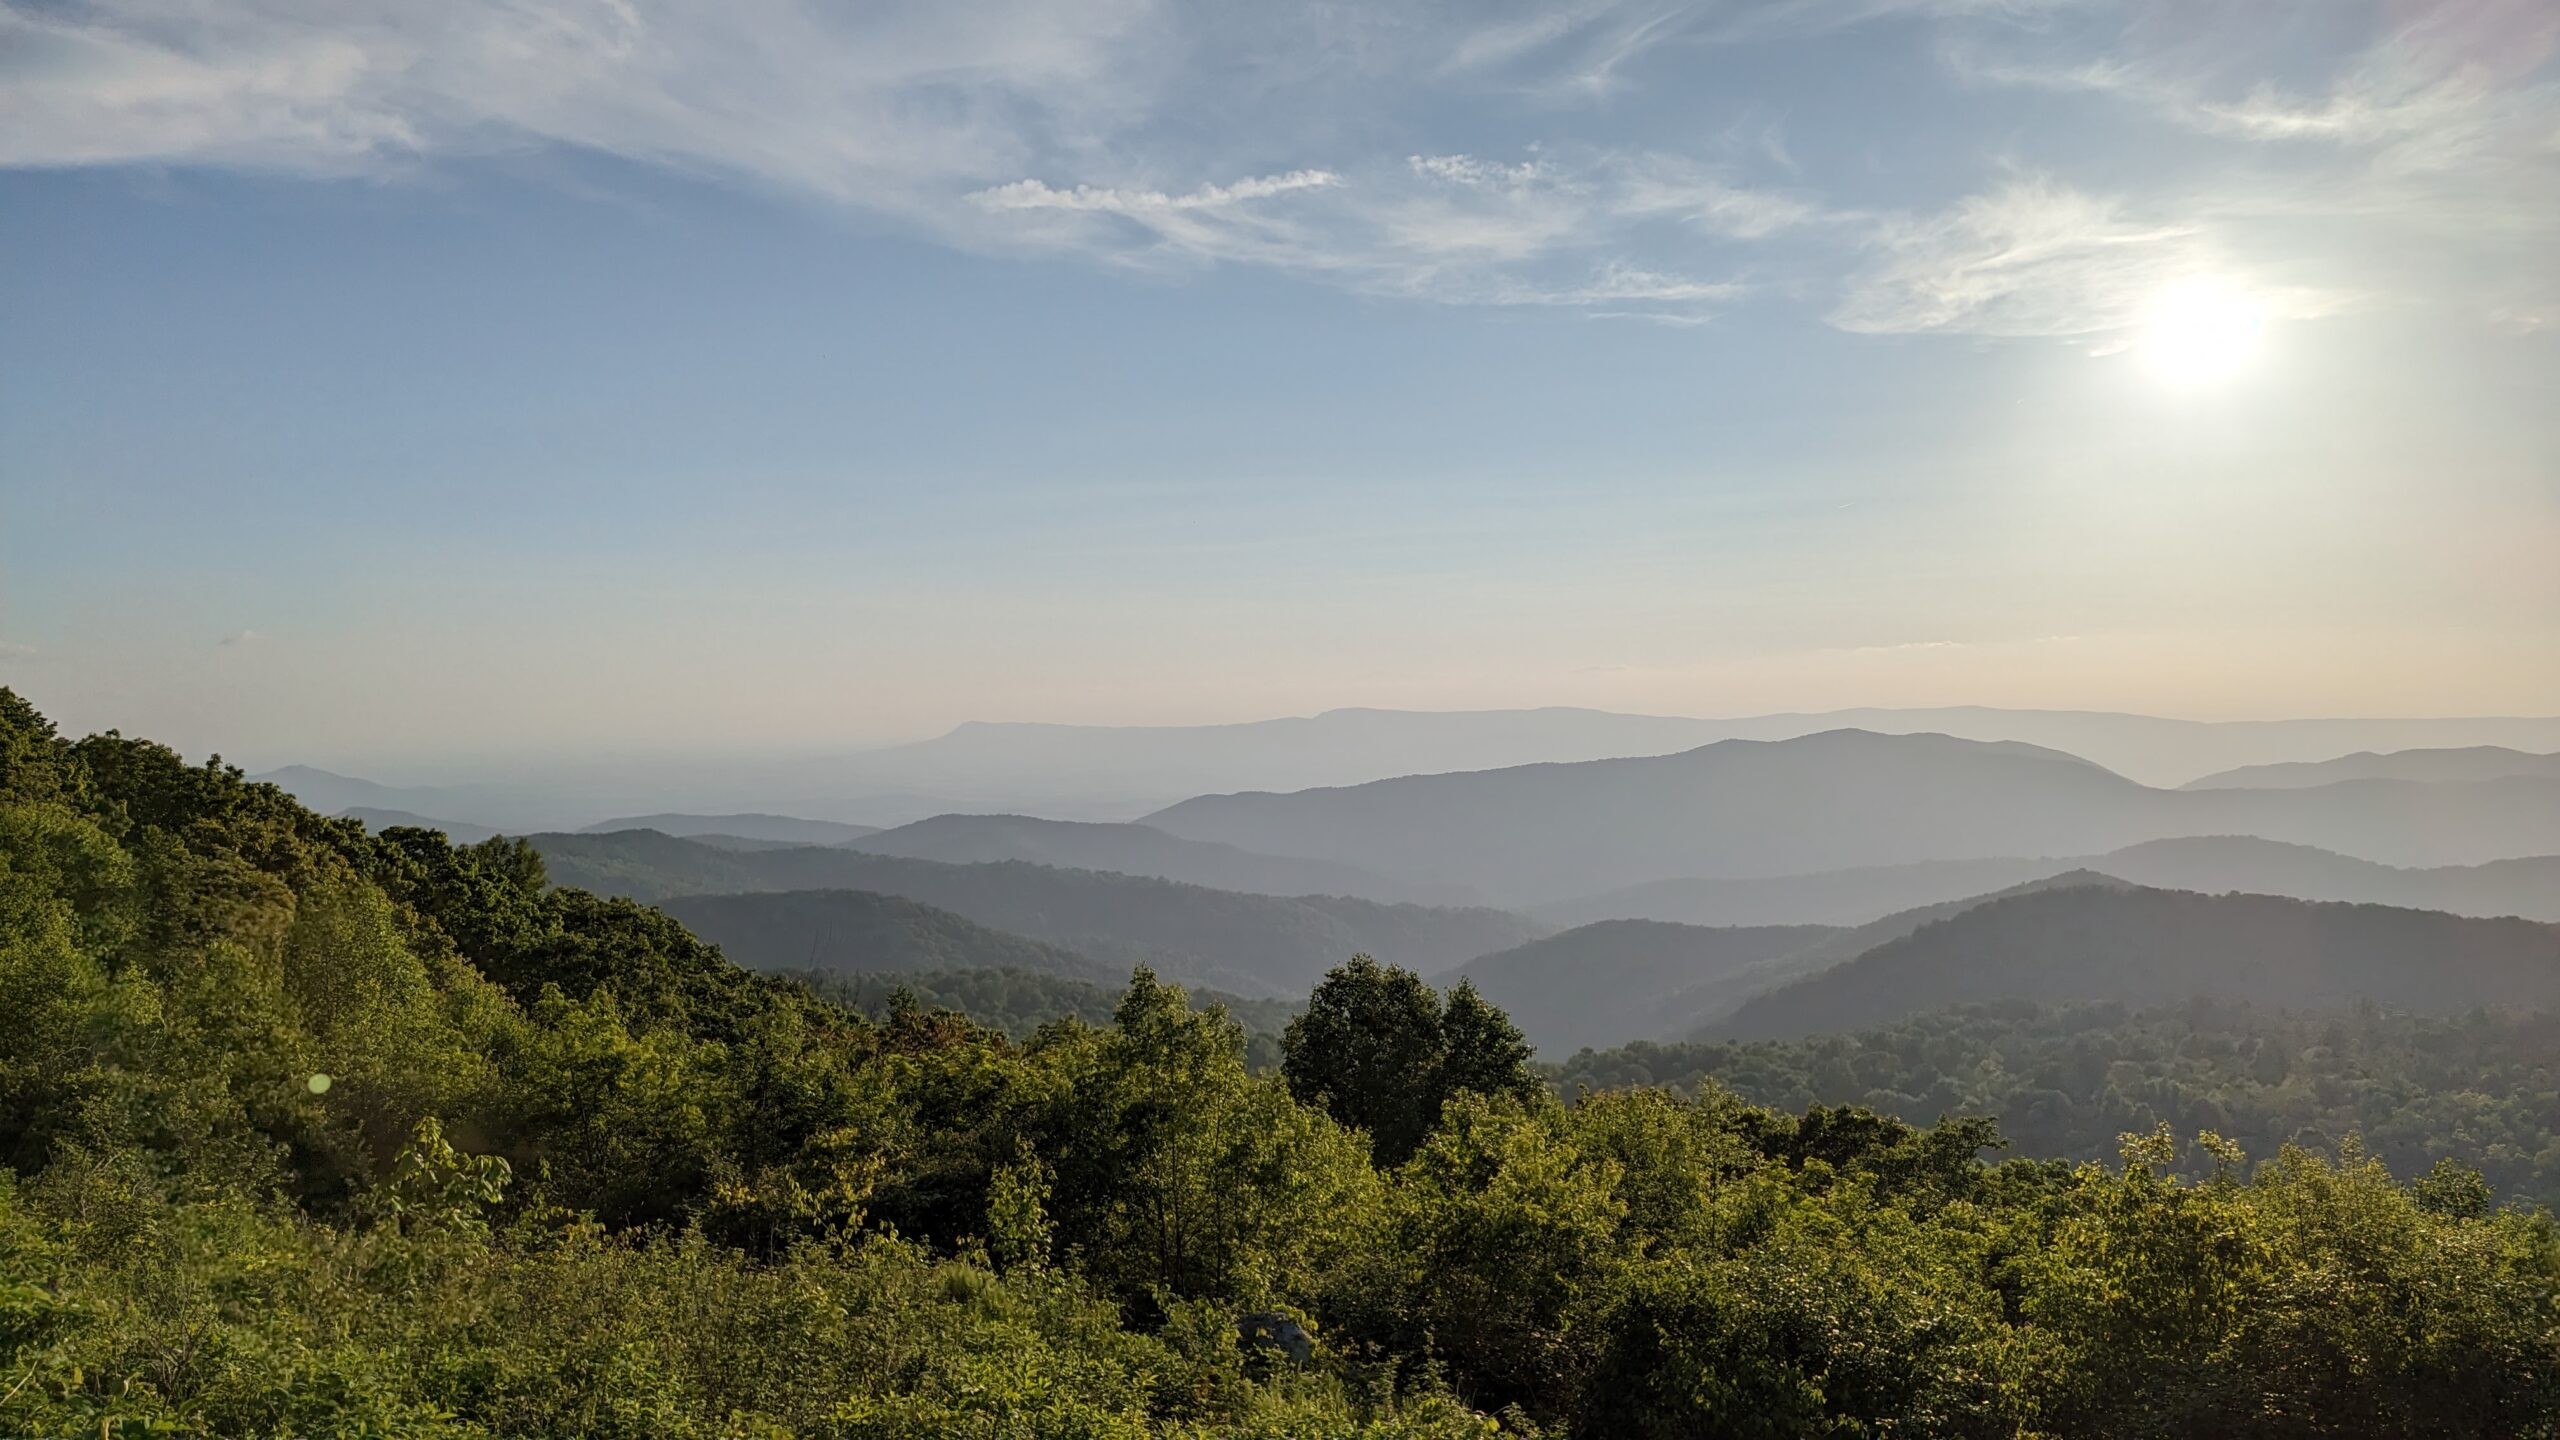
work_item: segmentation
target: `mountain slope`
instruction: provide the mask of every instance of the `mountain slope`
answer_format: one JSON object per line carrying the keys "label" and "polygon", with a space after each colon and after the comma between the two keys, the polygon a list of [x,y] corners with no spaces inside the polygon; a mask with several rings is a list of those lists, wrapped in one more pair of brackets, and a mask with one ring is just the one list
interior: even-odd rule
{"label": "mountain slope", "polygon": [[1497,910],[1392,905],[1346,897],[1278,897],[1217,890],[1148,878],[1006,862],[965,866],[822,847],[739,853],[644,830],[606,835],[553,834],[528,837],[544,857],[554,883],[652,901],[690,894],[852,889],[902,895],[999,929],[1068,948],[1117,967],[1144,962],[1172,975],[1251,995],[1302,995],[1325,972],[1356,952],[1427,973],[1537,937],[1544,929],[1523,917]]}
{"label": "mountain slope", "polygon": [[1127,727],[969,723],[932,740],[831,757],[758,761],[662,760],[640,768],[602,760],[521,764],[456,785],[394,787],[296,765],[262,774],[326,814],[357,806],[470,817],[513,834],[577,828],[596,816],[660,812],[774,811],[831,820],[900,823],[947,812],[1017,811],[1061,818],[1130,821],[1187,796],[1354,785],[1398,776],[1668,754],[1726,740],[1776,741],[1850,727],[1887,734],[1934,733],[1982,741],[2017,740],[2082,756],[2149,785],[2176,785],[2239,766],[2328,759],[2351,751],[2480,746],[2560,752],[2560,717],[2203,722],[2114,713],[1955,707],[1935,709],[1869,709],[1724,718],[1646,716],[1563,708],[1518,711],[1422,712],[1357,709],[1228,725]]}
{"label": "mountain slope", "polygon": [[356,806],[339,812],[342,818],[358,820],[374,832],[398,826],[439,831],[456,844],[473,844],[490,839],[500,832],[491,827],[467,822],[445,820],[401,810]]}
{"label": "mountain slope", "polygon": [[1830,970],[1932,924],[1944,922],[1984,904],[2051,889],[2084,886],[2121,887],[2123,882],[2088,871],[2067,871],[1987,893],[1965,896],[1900,911],[1860,926],[1834,929],[1805,945],[1759,961],[1712,974],[1662,1000],[1657,1035],[1684,1036],[1711,1026],[1757,995]]}
{"label": "mountain slope", "polygon": [[2178,788],[2188,790],[2251,788],[2302,788],[2350,780],[2485,781],[2514,778],[2560,779],[2560,753],[2537,754],[2499,746],[2473,746],[2464,748],[2407,750],[2384,753],[2366,751],[2317,762],[2287,762],[2241,767],[2204,776]]}
{"label": "mountain slope", "polygon": [[2383,865],[2313,847],[2242,836],[2207,836],[2148,842],[2080,862],[2083,866],[2148,887],[2212,892],[2239,891],[2318,901],[2368,903],[2481,917],[2513,916],[2560,923],[2560,855],[2534,856],[2476,865],[2411,868]]}
{"label": "mountain slope", "polygon": [[1828,926],[1712,928],[1637,920],[1610,920],[1589,925],[1478,958],[1434,980],[1444,986],[1461,978],[1472,980],[1487,999],[1507,1012],[1539,1050],[1553,1057],[1670,1033],[1662,1017],[1665,999],[1714,976],[1794,951],[1837,933]]}
{"label": "mountain slope", "polygon": [[2151,785],[2173,785],[2234,766],[2321,758],[2359,749],[2494,745],[2560,750],[2560,718],[2350,719],[2208,722],[2116,713],[1988,708],[1868,709],[1723,718],[1651,716],[1555,707],[1534,710],[1423,712],[1357,708],[1235,724],[1129,727],[971,722],[933,739],[850,756],[809,770],[797,783],[835,794],[877,787],[978,796],[970,808],[1031,807],[1048,796],[1159,796],[1355,785],[1394,776],[1668,754],[1729,739],[1780,740],[1849,727],[1884,733],[1938,733],[1980,741],[2017,740],[2081,755]]}
{"label": "mountain slope", "polygon": [[1687,879],[1662,881],[1526,908],[1539,921],[1568,927],[1611,918],[1650,919],[1697,925],[1861,924],[1902,909],[1970,896],[2074,870],[2088,870],[2153,887],[2214,892],[2232,891],[2443,910],[2456,914],[2560,921],[2560,856],[2531,857],[2473,866],[2400,869],[2312,847],[2242,836],[2192,836],[2144,842],[2100,854],[2056,859],[1998,858],[1862,868],[1765,879]]}
{"label": "mountain slope", "polygon": [[1904,909],[1988,892],[2076,867],[2071,861],[2000,857],[1860,867],[1762,878],[1693,877],[1653,881],[1597,893],[1522,907],[1524,913],[1549,924],[1571,927],[1612,919],[1645,919],[1697,926],[1860,925]]}
{"label": "mountain slope", "polygon": [[1501,902],[1526,903],[1686,876],[1744,877],[2019,855],[2088,856],[2163,837],[2241,834],[2317,846],[2393,865],[2467,864],[2560,851],[2560,780],[2513,779],[2469,784],[2366,780],[2289,790],[2164,791],[2145,787],[2068,755],[2024,745],[1841,731],[1778,742],[1729,741],[1670,756],[1408,777],[1342,789],[1199,797],[1150,816],[1147,823],[1192,839],[1216,840],[1267,853],[1328,859],[1431,883],[1473,885]]}
{"label": "mountain slope", "polygon": [[[936,817],[851,840],[845,847],[865,852],[955,863],[1014,861],[1159,878],[1220,889],[1275,895],[1337,894],[1388,900],[1422,900],[1411,885],[1353,867],[1324,861],[1260,855],[1222,843],[1183,839],[1146,825],[1061,821],[1011,815],[954,815]],[[1445,894],[1429,898],[1447,900],[1465,897]]]}
{"label": "mountain slope", "polygon": [[2325,849],[2392,866],[2415,867],[2466,866],[2519,857],[2560,853],[2560,779],[2516,777],[2490,781],[2351,780],[2298,788],[2150,792],[2156,807],[2148,822],[2156,839],[2172,835],[2245,835]]}
{"label": "mountain slope", "polygon": [[879,827],[764,813],[710,814],[662,813],[613,819],[582,827],[582,833],[607,833],[632,830],[652,830],[680,838],[720,836],[758,841],[811,845],[834,845],[855,841],[879,833]]}
{"label": "mountain slope", "polygon": [[754,895],[675,896],[659,906],[737,963],[762,971],[814,969],[854,975],[898,971],[1015,969],[1097,984],[1126,982],[1126,972],[1059,947],[984,926],[961,916],[904,897],[838,889]]}
{"label": "mountain slope", "polygon": [[2131,820],[2154,792],[2072,756],[2029,746],[1843,731],[1779,742],[1728,741],[1675,755],[1401,778],[1346,789],[1201,797],[1148,817],[1148,823],[1186,837],[1219,840],[1264,852],[1320,857],[1444,883],[1476,883],[1498,898],[1532,899],[1683,875],[1767,875],[1871,864],[2020,853],[2072,854],[2141,836]]}
{"label": "mountain slope", "polygon": [[2172,1004],[2197,996],[2283,1009],[2315,1009],[2365,1001],[2418,1013],[2445,1014],[2491,1005],[2548,1008],[2560,1004],[2560,927],[2512,919],[2480,919],[2380,906],[2318,903],[2243,894],[2212,896],[2139,887],[2093,884],[2064,886],[1988,901],[1870,949],[1855,959],[1754,997],[1707,1031],[1717,1037],[1778,1038],[1859,1028],[1950,1005],[1995,1000]]}

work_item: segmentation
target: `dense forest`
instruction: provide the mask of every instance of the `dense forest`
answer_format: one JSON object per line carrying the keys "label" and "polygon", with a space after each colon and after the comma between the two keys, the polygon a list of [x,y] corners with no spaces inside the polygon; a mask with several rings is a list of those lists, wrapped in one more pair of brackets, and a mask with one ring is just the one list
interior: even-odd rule
{"label": "dense forest", "polygon": [[876,1019],[785,978],[744,971],[655,909],[552,884],[535,849],[325,818],[223,766],[108,733],[73,743],[0,689],[0,1432],[45,1435],[1115,1437],[2551,1435],[2560,1424],[2560,1232],[2544,1212],[2498,1208],[2477,1171],[2440,1165],[2404,1185],[2360,1145],[2248,1155],[2227,1135],[2137,1131],[2104,1163],[2004,1162],[1987,1120],[1916,1126],[1863,1106],[1761,1109],[1723,1087],[1610,1089],[1563,1105],[1535,1080],[1517,1030],[1465,983],[1438,995],[1408,972],[1359,960],[1333,969],[1282,1034],[1277,1074],[1247,1069],[1243,1026],[1140,970],[1101,1025],[1061,1019],[1019,1040],[950,1011],[893,1003]]}
{"label": "dense forest", "polygon": [[1561,1094],[1652,1085],[1690,1094],[1720,1086],[1781,1110],[1852,1103],[1919,1124],[1950,1114],[1997,1115],[2005,1137],[2024,1155],[2076,1160],[2112,1157],[2121,1134],[2165,1121],[2180,1133],[2214,1130],[2261,1156],[2293,1141],[2333,1151],[2352,1135],[2397,1173],[2415,1176],[2448,1155],[2482,1171],[2497,1194],[2560,1207],[2560,1014],[2483,1010],[2452,1017],[2417,1016],[2361,1006],[2338,1012],[2290,1014],[2230,1003],[2194,1002],[2139,1011],[2110,1004],[2047,1007],[2012,1001],[1941,1011],[1858,1033],[1787,1042],[1647,1043],[1574,1054],[1551,1071]]}
{"label": "dense forest", "polygon": [[[1045,1025],[1070,1017],[1092,1026],[1111,1024],[1125,990],[1037,971],[1000,967],[899,972],[848,972],[837,970],[784,970],[775,973],[874,1021],[891,1022],[899,1011],[958,1011],[975,1024],[995,1028],[1016,1041],[1028,1040]],[[1299,1002],[1247,998],[1196,989],[1187,998],[1197,1007],[1218,1006],[1244,1028],[1248,1069],[1261,1074],[1279,1066],[1279,1035],[1303,1007]]]}

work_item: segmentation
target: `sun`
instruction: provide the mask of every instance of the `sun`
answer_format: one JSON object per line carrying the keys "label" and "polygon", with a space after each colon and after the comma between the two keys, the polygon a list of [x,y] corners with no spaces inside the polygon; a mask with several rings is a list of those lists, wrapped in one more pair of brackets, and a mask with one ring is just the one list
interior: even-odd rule
{"label": "sun", "polygon": [[2216,278],[2199,278],[2173,284],[2156,293],[2145,307],[2135,348],[2147,371],[2159,382],[2180,389],[2204,388],[2227,383],[2255,368],[2263,355],[2266,321],[2265,308],[2235,283]]}

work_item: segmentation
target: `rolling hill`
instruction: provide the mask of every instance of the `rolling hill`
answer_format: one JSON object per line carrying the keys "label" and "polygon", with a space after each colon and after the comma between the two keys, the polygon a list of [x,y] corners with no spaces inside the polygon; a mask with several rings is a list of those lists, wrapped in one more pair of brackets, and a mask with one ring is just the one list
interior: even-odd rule
{"label": "rolling hill", "polygon": [[2070,871],[2025,881],[2004,889],[1940,901],[1899,911],[1859,926],[1832,928],[1803,945],[1763,959],[1708,974],[1661,1000],[1650,1036],[1673,1038],[1689,1035],[1729,1014],[1756,995],[1829,970],[1934,923],[1945,921],[1985,903],[2054,888],[2087,885],[2121,886],[2122,882],[2092,872]]}
{"label": "rolling hill", "polygon": [[867,752],[808,767],[797,783],[831,794],[877,788],[978,796],[973,808],[1020,805],[1039,810],[1047,797],[1163,796],[1354,785],[1396,776],[1666,754],[1727,740],[1781,740],[1848,727],[1883,733],[1936,733],[1984,741],[2016,740],[2081,755],[2151,785],[2173,785],[2234,766],[2322,758],[2360,749],[2485,745],[2560,749],[2560,717],[2197,721],[2118,713],[1966,707],[1852,710],[1714,718],[1639,715],[1566,707],[1432,713],[1358,707],[1229,725],[1121,726],[970,722],[932,739]]}
{"label": "rolling hill", "polygon": [[2482,1006],[2560,1006],[2560,926],[2520,920],[2460,917],[2427,911],[2238,894],[2215,896],[2106,883],[2060,885],[1974,904],[1822,971],[1757,995],[1702,1032],[1717,1038],[1780,1038],[1857,1029],[1952,1005],[1999,1000],[2160,1005],[2201,997],[2280,1009],[2315,1009],[2364,1002],[2415,1013],[2451,1014]]}
{"label": "rolling hill", "polygon": [[1711,978],[1795,951],[1838,932],[1823,926],[1712,928],[1638,920],[1598,922],[1473,960],[1433,979],[1443,987],[1460,979],[1472,980],[1486,998],[1506,1011],[1539,1050],[1555,1057],[1688,1028],[1664,1019],[1665,1000]]}
{"label": "rolling hill", "polygon": [[2187,790],[2250,788],[2304,788],[2351,780],[2484,781],[2519,778],[2560,779],[2560,754],[2537,754],[2499,746],[2474,746],[2461,748],[2408,750],[2381,753],[2366,751],[2318,762],[2286,762],[2242,767],[2201,777],[2179,788]]}
{"label": "rolling hill", "polygon": [[808,845],[839,845],[881,833],[875,826],[762,813],[713,814],[709,815],[663,813],[611,819],[581,828],[583,833],[607,833],[632,830],[652,830],[680,838],[716,836],[763,842]]}
{"label": "rolling hill", "polygon": [[1452,884],[1476,883],[1500,898],[1535,899],[1683,875],[1772,875],[1859,865],[2020,853],[2079,853],[2087,836],[2139,809],[2152,791],[2072,756],[2030,746],[1843,731],[1779,742],[1727,741],[1676,755],[1401,778],[1346,789],[1202,797],[1148,817],[1160,829],[1277,854],[1317,856]]}
{"label": "rolling hill", "polygon": [[2075,870],[2095,871],[2143,885],[2215,893],[2233,891],[2444,910],[2456,914],[2560,921],[2560,856],[2531,857],[2472,866],[2416,868],[2386,866],[2320,849],[2244,836],[2193,836],[2145,842],[2100,854],[2054,859],[1993,858],[1852,869],[1766,879],[1688,879],[1661,881],[1527,908],[1527,913],[1549,924],[1569,927],[1612,918],[1641,918],[1697,925],[1860,924],[1901,909],[1956,899]]}
{"label": "rolling hill", "polygon": [[807,969],[853,974],[894,972],[1012,969],[1100,985],[1126,981],[1127,972],[1059,947],[987,927],[956,914],[903,897],[835,889],[755,895],[705,895],[674,897],[660,906],[739,964],[768,971]]}
{"label": "rolling hill", "polygon": [[830,848],[737,852],[644,830],[603,835],[551,834],[531,837],[556,883],[655,902],[682,895],[852,889],[899,895],[957,913],[977,923],[1064,947],[1124,971],[1129,964],[1148,963],[1169,975],[1255,996],[1303,996],[1323,973],[1357,952],[1428,974],[1546,933],[1536,922],[1501,910],[1393,905],[1347,897],[1281,897],[1225,891],[1149,878],[1008,862],[962,865]]}
{"label": "rolling hill", "polygon": [[488,840],[500,832],[490,827],[467,822],[440,819],[402,810],[355,806],[339,812],[342,818],[358,820],[374,831],[397,827],[429,829],[441,832],[450,840],[459,844],[470,844]]}
{"label": "rolling hill", "polygon": [[1013,815],[954,815],[937,817],[854,839],[845,846],[862,852],[955,863],[1013,861],[1158,878],[1220,889],[1283,896],[1330,894],[1393,901],[1421,900],[1464,901],[1464,894],[1417,895],[1417,887],[1350,866],[1323,861],[1259,855],[1217,842],[1186,840],[1141,824],[1060,821]]}
{"label": "rolling hill", "polygon": [[1187,838],[1220,841],[1260,852],[1331,860],[1433,884],[1472,885],[1501,902],[1521,904],[1687,876],[1781,876],[1851,868],[2025,855],[2084,856],[2164,837],[2242,834],[2325,848],[2392,865],[2437,866],[2560,852],[2560,780],[2436,783],[2369,779],[2294,790],[2167,791],[2148,788],[2072,756],[2021,744],[1840,730],[1781,742],[1728,741],[1675,755],[1399,778],[1349,788],[1197,797],[1148,817],[1147,823]]}

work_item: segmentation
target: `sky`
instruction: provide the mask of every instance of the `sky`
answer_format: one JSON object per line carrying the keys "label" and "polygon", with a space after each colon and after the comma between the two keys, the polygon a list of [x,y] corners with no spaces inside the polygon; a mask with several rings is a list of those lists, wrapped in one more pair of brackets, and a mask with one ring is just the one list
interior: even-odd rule
{"label": "sky", "polygon": [[653,3],[649,0],[0,0],[0,675],[75,732],[112,727],[250,761],[403,770],[556,754],[815,754],[933,733],[966,719],[1198,724],[1365,704],[1436,709],[1563,704],[1712,716],[1864,705],[2013,704],[2224,716],[2560,713],[2560,9],[2542,0],[1774,0],[1715,3]]}

